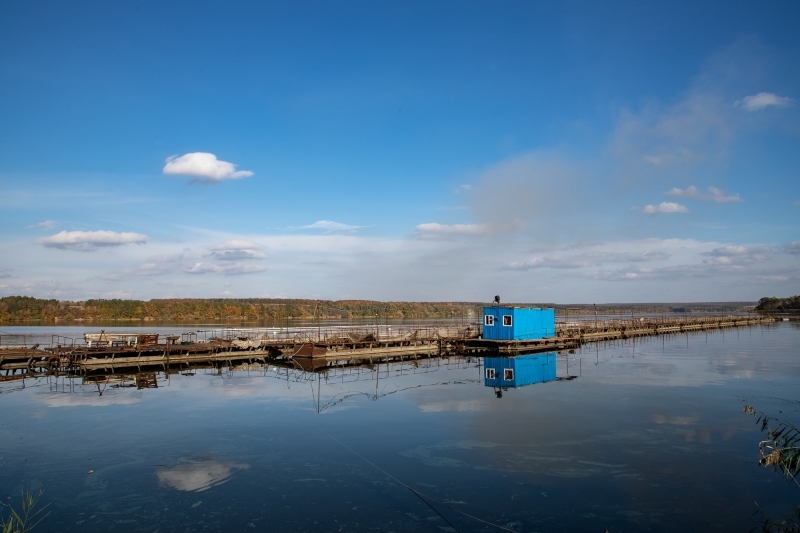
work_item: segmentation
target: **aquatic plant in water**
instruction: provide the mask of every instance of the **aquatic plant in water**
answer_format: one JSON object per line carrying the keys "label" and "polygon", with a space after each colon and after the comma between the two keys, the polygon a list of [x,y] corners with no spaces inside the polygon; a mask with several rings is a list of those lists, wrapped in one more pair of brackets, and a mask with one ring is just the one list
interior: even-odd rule
{"label": "aquatic plant in water", "polygon": [[25,490],[22,495],[20,510],[18,511],[9,504],[1,504],[8,508],[10,513],[8,517],[0,516],[0,525],[2,528],[2,533],[26,533],[31,531],[45,519],[49,515],[49,511],[45,513],[49,503],[39,507],[39,501],[44,491],[34,495],[30,490]]}
{"label": "aquatic plant in water", "polygon": [[[758,463],[765,467],[770,467],[775,471],[781,471],[785,478],[790,479],[800,488],[797,477],[800,472],[800,429],[787,422],[782,421],[750,406],[744,405],[744,412],[756,418],[756,422],[765,433],[766,438],[759,443],[760,458]],[[753,516],[760,514],[765,516],[765,520],[759,527],[750,531],[790,533],[800,533],[800,504],[793,510],[794,518],[777,523],[765,515],[759,507]]]}

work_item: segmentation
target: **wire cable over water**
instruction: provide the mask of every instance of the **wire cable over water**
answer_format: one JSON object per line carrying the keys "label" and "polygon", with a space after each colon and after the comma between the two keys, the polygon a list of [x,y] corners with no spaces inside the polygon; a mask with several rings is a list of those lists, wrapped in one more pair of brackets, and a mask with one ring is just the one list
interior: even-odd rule
{"label": "wire cable over water", "polygon": [[511,533],[517,533],[516,531],[494,523],[487,521],[454,508],[438,500],[419,491],[404,483],[375,464],[333,436],[323,430],[319,430],[323,433],[349,451],[360,458],[367,463],[413,493],[449,524],[452,528],[458,532],[457,528],[435,508],[431,504],[428,499],[450,510],[474,520],[501,530],[507,531]]}

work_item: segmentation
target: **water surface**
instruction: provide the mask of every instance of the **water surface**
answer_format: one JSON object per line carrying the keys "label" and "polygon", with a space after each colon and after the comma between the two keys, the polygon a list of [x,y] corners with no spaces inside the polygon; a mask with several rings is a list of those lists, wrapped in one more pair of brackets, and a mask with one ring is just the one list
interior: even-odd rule
{"label": "water surface", "polygon": [[557,355],[555,380],[502,390],[486,385],[482,357],[462,357],[316,374],[255,365],[157,376],[157,388],[136,389],[132,380],[83,385],[79,379],[48,378],[0,383],[0,494],[7,503],[16,502],[22,489],[44,490],[42,501],[52,502],[41,531],[369,531],[501,531],[485,521],[515,531],[661,531],[690,530],[749,531],[755,499],[772,518],[783,518],[800,500],[800,490],[757,464],[760,431],[741,406],[748,404],[796,424],[800,416],[800,329],[791,323],[605,345],[587,345],[581,352]]}

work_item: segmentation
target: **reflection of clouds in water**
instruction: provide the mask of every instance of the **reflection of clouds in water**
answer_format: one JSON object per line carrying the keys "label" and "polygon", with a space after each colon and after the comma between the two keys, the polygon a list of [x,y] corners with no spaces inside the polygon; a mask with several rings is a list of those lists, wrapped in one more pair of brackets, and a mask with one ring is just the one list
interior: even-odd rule
{"label": "reflection of clouds in water", "polygon": [[100,407],[112,405],[125,405],[138,403],[142,401],[142,396],[140,391],[132,392],[125,391],[117,394],[112,394],[106,393],[101,396],[96,392],[90,393],[49,393],[34,396],[37,401],[44,403],[50,407],[66,407],[85,406]]}
{"label": "reflection of clouds in water", "polygon": [[487,410],[484,399],[480,399],[478,400],[448,400],[420,403],[418,405],[423,412],[446,412],[453,411],[458,412],[481,411]]}
{"label": "reflection of clouds in water", "polygon": [[700,415],[686,416],[672,416],[660,414],[654,414],[652,417],[653,422],[657,424],[686,425],[690,425],[700,420]]}
{"label": "reflection of clouds in water", "polygon": [[188,462],[176,467],[157,471],[157,475],[160,485],[170,487],[182,491],[193,491],[200,492],[221,484],[229,480],[233,470],[244,470],[249,468],[249,464],[226,462],[222,462],[214,459]]}

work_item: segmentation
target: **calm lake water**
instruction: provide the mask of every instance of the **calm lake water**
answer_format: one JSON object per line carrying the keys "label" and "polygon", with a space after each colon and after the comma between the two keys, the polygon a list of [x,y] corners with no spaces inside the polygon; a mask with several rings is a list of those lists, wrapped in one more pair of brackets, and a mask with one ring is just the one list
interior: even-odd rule
{"label": "calm lake water", "polygon": [[[97,386],[66,378],[0,383],[0,498],[17,505],[22,489],[43,490],[51,512],[38,530],[55,532],[292,531],[502,531],[486,522],[519,532],[582,531],[749,531],[756,502],[774,519],[783,518],[800,502],[800,488],[758,465],[760,430],[742,410],[744,403],[796,424],[800,421],[800,327],[782,324],[606,345],[588,345],[574,354],[556,356],[556,380],[501,391],[486,385],[483,358],[472,357],[313,374],[256,366],[157,376],[157,388],[138,389],[130,382]],[[50,326],[30,334],[75,336],[75,332]]]}

